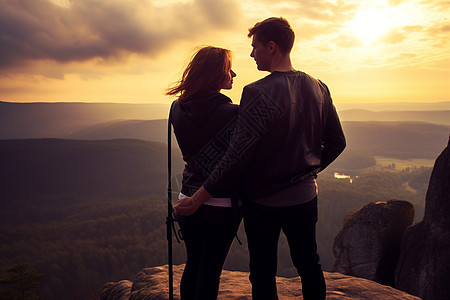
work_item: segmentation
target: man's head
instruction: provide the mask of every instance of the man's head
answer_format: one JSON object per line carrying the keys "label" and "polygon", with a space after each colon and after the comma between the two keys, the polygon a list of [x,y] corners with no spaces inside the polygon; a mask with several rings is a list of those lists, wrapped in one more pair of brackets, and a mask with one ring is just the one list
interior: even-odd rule
{"label": "man's head", "polygon": [[270,62],[270,55],[276,50],[283,56],[289,56],[291,50],[295,39],[295,35],[289,23],[286,19],[282,18],[271,17],[263,21],[256,23],[249,31],[248,37],[253,37],[252,45],[253,49],[251,56],[255,58],[259,70],[268,70]]}

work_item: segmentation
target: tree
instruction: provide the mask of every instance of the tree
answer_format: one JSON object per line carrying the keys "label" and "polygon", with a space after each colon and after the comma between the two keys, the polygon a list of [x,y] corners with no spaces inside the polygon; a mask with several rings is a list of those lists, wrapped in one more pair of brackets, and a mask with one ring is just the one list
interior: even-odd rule
{"label": "tree", "polygon": [[41,298],[35,295],[37,287],[39,283],[38,281],[45,275],[40,273],[39,273],[28,265],[27,263],[20,263],[6,270],[6,271],[11,274],[7,277],[0,279],[1,289],[3,294],[2,299],[15,300],[37,300]]}

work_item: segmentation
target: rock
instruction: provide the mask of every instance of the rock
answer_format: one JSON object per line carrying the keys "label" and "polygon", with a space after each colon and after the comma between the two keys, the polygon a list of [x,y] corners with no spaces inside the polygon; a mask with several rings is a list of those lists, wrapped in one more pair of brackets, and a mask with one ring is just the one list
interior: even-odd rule
{"label": "rock", "polygon": [[332,271],[367,279],[386,285],[394,286],[394,270],[398,259],[400,242],[403,234],[407,227],[412,224],[414,217],[414,207],[410,202],[399,200],[391,200],[384,202],[370,203],[358,210],[351,213],[345,218],[343,228],[337,235],[334,242],[333,251],[336,259]]}
{"label": "rock", "polygon": [[[397,290],[365,279],[348,276],[337,273],[331,273],[325,272],[325,276],[327,284],[327,299],[330,300],[364,299],[371,300],[399,299],[404,300],[420,300],[420,299]],[[168,265],[144,269],[136,275],[131,291],[130,300],[149,300],[168,299]],[[248,279],[248,272],[241,272],[224,270],[221,277],[221,282],[218,299],[228,299],[251,300],[251,286]],[[279,299],[302,299],[301,283],[299,278],[287,278],[277,277]],[[179,282],[185,265],[176,265],[174,268],[174,299],[179,300]],[[114,294],[108,294],[111,296],[104,296],[105,287],[102,293],[102,300],[121,300],[124,298],[114,298]],[[112,287],[108,284],[108,291]]]}
{"label": "rock", "polygon": [[104,285],[102,291],[101,296],[101,300],[113,299],[118,300],[128,300],[130,295],[132,284],[132,282],[128,280],[123,280],[116,283],[110,282]]}
{"label": "rock", "polygon": [[427,191],[426,200],[425,212],[423,220],[426,225],[427,226],[433,229],[438,228],[447,232],[450,230],[450,217],[449,213],[450,207],[450,148],[448,145],[436,160],[430,180],[429,186]]}
{"label": "rock", "polygon": [[420,297],[427,300],[450,299],[450,217],[449,213],[450,209],[450,150],[448,146],[437,159],[434,166],[429,185],[426,197],[426,201],[425,214],[422,222],[408,228],[403,237],[401,244],[401,250],[396,270],[395,286],[397,288]]}

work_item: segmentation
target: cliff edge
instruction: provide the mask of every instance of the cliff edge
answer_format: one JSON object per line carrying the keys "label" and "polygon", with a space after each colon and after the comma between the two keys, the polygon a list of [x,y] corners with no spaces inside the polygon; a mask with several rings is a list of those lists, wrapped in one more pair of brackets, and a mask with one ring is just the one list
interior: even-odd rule
{"label": "cliff edge", "polygon": [[[142,269],[136,276],[133,281],[124,280],[115,283],[111,282],[104,285],[101,296],[101,300],[149,300],[168,299],[168,265]],[[334,273],[324,272],[327,285],[327,300],[338,300],[349,299],[356,300],[360,299],[381,300],[389,299],[396,300],[408,300],[421,299],[390,287],[382,285],[372,281],[360,278]],[[251,286],[248,278],[249,272],[243,272],[224,270],[221,277],[221,281],[218,300],[228,299],[251,300]],[[300,279],[298,277],[292,278],[287,278],[277,277],[277,283],[279,299],[303,299],[302,295]],[[180,299],[179,294],[179,283],[183,271],[184,265],[176,265],[174,268],[174,299]]]}

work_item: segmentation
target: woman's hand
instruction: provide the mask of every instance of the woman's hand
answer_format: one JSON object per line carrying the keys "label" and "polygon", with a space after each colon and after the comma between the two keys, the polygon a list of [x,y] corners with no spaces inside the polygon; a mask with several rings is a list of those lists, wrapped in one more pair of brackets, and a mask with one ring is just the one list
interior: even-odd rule
{"label": "woman's hand", "polygon": [[200,206],[201,205],[212,197],[212,195],[202,186],[196,191],[192,197],[190,197],[184,198],[179,200],[176,206],[174,207],[175,211],[175,215],[189,216],[190,215],[194,214]]}
{"label": "woman's hand", "polygon": [[194,199],[194,195],[193,197],[189,197],[178,200],[178,204],[174,207],[175,211],[175,215],[177,215],[188,216],[193,214],[196,212],[200,205],[198,205]]}

